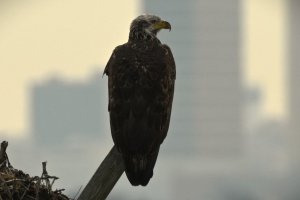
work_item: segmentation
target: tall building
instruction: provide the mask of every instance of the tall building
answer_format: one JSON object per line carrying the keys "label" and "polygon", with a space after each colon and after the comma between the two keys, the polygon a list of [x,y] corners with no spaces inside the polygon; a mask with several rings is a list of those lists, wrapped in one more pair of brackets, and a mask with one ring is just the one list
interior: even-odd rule
{"label": "tall building", "polygon": [[106,120],[108,115],[107,110],[107,103],[103,95],[107,95],[106,84],[106,80],[101,80],[101,74],[97,73],[94,77],[86,81],[74,81],[70,82],[62,80],[58,78],[53,78],[40,84],[36,84],[32,87],[31,94],[31,130],[37,140],[41,144],[49,144],[53,145],[57,144],[61,144],[72,137],[83,137],[98,136],[107,132],[110,123]]}
{"label": "tall building", "polygon": [[241,49],[240,38],[241,33],[240,18],[240,0],[219,1],[215,0],[192,0],[188,1],[172,0],[161,1],[157,0],[147,1],[143,2],[143,12],[157,15],[171,23],[173,29],[170,33],[162,31],[159,36],[162,42],[168,44],[171,48],[173,52],[177,66],[177,78],[175,88],[174,108],[172,117],[170,135],[173,134],[167,140],[166,145],[174,149],[175,153],[184,152],[194,152],[201,155],[209,157],[239,156],[242,151],[242,110],[241,106],[242,98],[241,73],[240,53]]}
{"label": "tall building", "polygon": [[300,161],[299,157],[300,149],[300,108],[300,92],[299,88],[300,82],[300,61],[299,57],[300,47],[300,26],[299,22],[300,16],[300,1],[296,0],[289,0],[288,12],[289,14],[289,53],[288,51],[290,65],[289,70],[289,84],[290,92],[289,90],[290,98],[290,118],[292,133],[291,139],[293,148],[292,150],[294,154],[293,160],[298,162],[299,167],[300,165]]}

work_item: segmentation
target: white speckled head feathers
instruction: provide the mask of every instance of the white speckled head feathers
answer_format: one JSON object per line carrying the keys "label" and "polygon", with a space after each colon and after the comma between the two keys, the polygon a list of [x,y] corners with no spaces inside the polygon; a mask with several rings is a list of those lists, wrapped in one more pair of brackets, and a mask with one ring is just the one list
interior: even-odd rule
{"label": "white speckled head feathers", "polygon": [[171,29],[171,26],[169,22],[164,21],[160,19],[160,17],[153,15],[144,14],[139,16],[132,21],[130,28],[129,40],[137,40],[135,39],[142,40],[151,40],[155,38],[156,38],[157,33],[162,29]]}

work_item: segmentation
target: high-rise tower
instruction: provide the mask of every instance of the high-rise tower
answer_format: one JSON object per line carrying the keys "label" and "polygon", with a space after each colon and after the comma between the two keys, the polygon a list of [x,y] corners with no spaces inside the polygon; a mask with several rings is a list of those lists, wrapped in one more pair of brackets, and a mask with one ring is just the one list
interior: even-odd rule
{"label": "high-rise tower", "polygon": [[300,93],[299,87],[300,83],[300,60],[299,56],[300,48],[300,26],[299,22],[300,16],[300,1],[296,0],[289,0],[288,10],[289,16],[289,53],[288,51],[289,59],[289,80],[290,112],[291,136],[293,156],[292,160],[297,162],[300,167],[299,151],[300,153]]}
{"label": "high-rise tower", "polygon": [[158,0],[148,1],[144,0],[144,12],[157,15],[168,21],[172,24],[172,33],[160,32],[159,37],[163,43],[169,44],[173,52],[177,66],[177,75],[174,104],[170,134],[174,135],[168,139],[167,145],[175,148],[180,152],[196,152],[204,156],[215,157],[213,156],[222,157],[226,155],[231,156],[239,155],[242,150],[241,102],[242,98],[241,76],[240,53],[240,37],[241,33],[240,20],[240,1],[236,0],[223,1],[211,0],[193,0],[189,1],[171,0],[160,1]]}

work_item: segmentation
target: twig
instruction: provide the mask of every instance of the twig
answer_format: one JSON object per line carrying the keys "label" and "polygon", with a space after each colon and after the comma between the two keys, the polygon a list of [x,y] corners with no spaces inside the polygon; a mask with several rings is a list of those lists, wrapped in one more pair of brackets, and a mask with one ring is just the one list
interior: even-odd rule
{"label": "twig", "polygon": [[35,196],[36,200],[39,200],[39,192],[40,188],[41,180],[39,177],[35,186],[37,187],[35,187],[36,191],[36,198]]}
{"label": "twig", "polygon": [[59,178],[54,176],[50,176],[48,177],[53,179],[50,185],[50,188],[52,191],[52,187],[54,183],[58,178],[59,180]]}
{"label": "twig", "polygon": [[47,162],[45,161],[46,162],[42,162],[43,171],[42,174],[41,179],[45,180],[48,191],[48,194],[51,190],[50,185],[50,182],[47,176],[48,176],[48,173],[46,169]]}
{"label": "twig", "polygon": [[4,167],[6,167],[7,159],[6,148],[7,150],[8,143],[7,141],[3,141],[1,144],[0,153],[0,169]]}
{"label": "twig", "polygon": [[4,181],[7,183],[18,181],[26,181],[22,179],[13,178],[15,179]]}
{"label": "twig", "polygon": [[23,194],[20,199],[20,200],[24,200],[23,199],[28,191],[31,185],[31,181],[26,188],[25,186],[25,190]]}
{"label": "twig", "polygon": [[7,193],[10,199],[12,199],[12,195],[8,185],[7,184],[4,179],[1,175],[0,173],[0,181],[3,182],[3,187],[4,189]]}
{"label": "twig", "polygon": [[1,144],[0,155],[0,163],[2,163],[5,159],[6,161],[6,156],[5,156],[7,145],[8,147],[8,142],[7,141],[3,141]]}

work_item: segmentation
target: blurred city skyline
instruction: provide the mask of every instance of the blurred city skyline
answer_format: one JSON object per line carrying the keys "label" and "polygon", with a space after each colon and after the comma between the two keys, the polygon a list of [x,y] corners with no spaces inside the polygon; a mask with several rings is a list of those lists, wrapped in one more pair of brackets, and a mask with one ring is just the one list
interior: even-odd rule
{"label": "blurred city skyline", "polygon": [[41,3],[18,4],[14,1],[3,0],[0,22],[0,56],[0,77],[4,83],[0,89],[3,99],[0,105],[0,139],[9,139],[9,154],[13,165],[35,175],[40,172],[40,166],[36,165],[45,159],[49,160],[48,169],[61,178],[56,186],[66,188],[68,194],[74,194],[80,186],[86,183],[112,146],[107,108],[107,78],[101,78],[101,73],[114,47],[127,41],[130,21],[138,15],[144,13],[156,14],[172,24],[172,32],[160,32],[158,36],[162,42],[171,46],[177,65],[177,77],[174,104],[169,134],[162,146],[154,172],[154,177],[146,188],[131,186],[123,175],[110,195],[108,199],[186,199],[237,200],[245,199],[254,200],[289,200],[297,197],[299,182],[296,178],[299,147],[299,119],[297,83],[299,60],[296,53],[290,56],[288,52],[297,52],[299,27],[297,23],[297,12],[300,8],[296,0],[243,0],[231,0],[224,2],[216,0],[192,0],[187,2],[167,0],[121,2],[113,1],[109,3],[93,0],[86,4],[79,1],[53,1],[47,0]]}
{"label": "blurred city skyline", "polygon": [[[26,5],[12,1],[2,0],[0,28],[0,67],[0,77],[4,84],[0,88],[2,99],[0,118],[0,135],[5,134],[23,136],[28,135],[29,97],[27,92],[33,82],[42,81],[54,75],[58,75],[66,79],[86,79],[95,66],[104,67],[114,47],[127,41],[130,21],[138,15],[145,12],[141,2],[135,1],[123,3],[113,1],[106,3],[99,1],[92,1],[83,4],[78,1],[67,1],[63,2],[57,1],[45,1],[37,3],[29,0]],[[240,45],[241,50],[242,84],[261,88],[264,98],[262,104],[262,115],[266,118],[287,118],[286,79],[286,67],[287,63],[286,52],[286,42],[287,38],[286,29],[286,1],[282,0],[269,1],[245,0],[240,5],[241,40]],[[173,32],[169,33],[170,38],[176,31],[176,27],[173,27]],[[172,24],[172,19],[168,19]],[[272,71],[272,76],[268,75]],[[182,68],[186,66],[177,66]]]}

